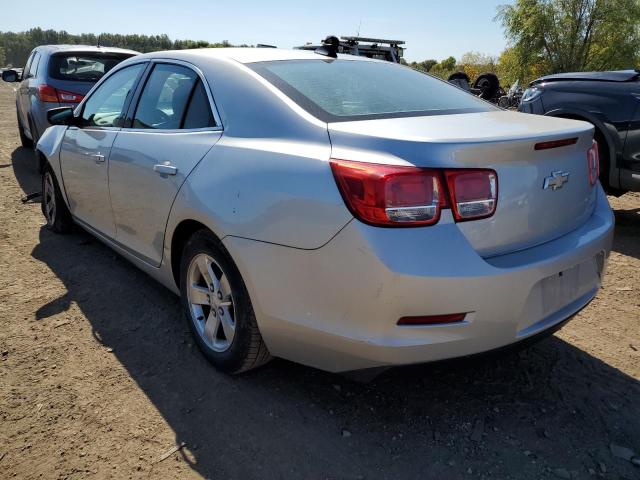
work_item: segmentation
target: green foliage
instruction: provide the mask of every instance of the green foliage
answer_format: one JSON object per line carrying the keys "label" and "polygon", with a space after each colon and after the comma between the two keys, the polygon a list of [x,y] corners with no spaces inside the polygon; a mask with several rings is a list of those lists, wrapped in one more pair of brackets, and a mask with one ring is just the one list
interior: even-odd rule
{"label": "green foliage", "polygon": [[500,57],[498,69],[503,75],[527,81],[544,74],[560,72],[633,68],[637,65],[640,51],[640,0],[517,0],[515,4],[501,6],[496,17],[502,23],[510,46]]}
{"label": "green foliage", "polygon": [[430,72],[433,67],[438,64],[437,60],[431,59],[427,60],[425,60],[421,62],[412,62],[410,65],[412,68],[426,72]]}
{"label": "green foliage", "polygon": [[4,48],[0,47],[0,66],[3,65],[5,65],[5,57],[6,59]]}
{"label": "green foliage", "polygon": [[191,40],[172,40],[166,35],[141,35],[135,34],[129,35],[102,33],[98,35],[85,33],[74,35],[65,31],[45,30],[34,28],[24,32],[0,32],[0,48],[4,53],[4,58],[0,57],[0,65],[24,66],[31,50],[37,46],[51,44],[77,44],[111,46],[134,50],[144,53],[153,51],[177,49],[226,47],[233,46],[226,40],[219,43],[212,43],[202,40],[197,41]]}

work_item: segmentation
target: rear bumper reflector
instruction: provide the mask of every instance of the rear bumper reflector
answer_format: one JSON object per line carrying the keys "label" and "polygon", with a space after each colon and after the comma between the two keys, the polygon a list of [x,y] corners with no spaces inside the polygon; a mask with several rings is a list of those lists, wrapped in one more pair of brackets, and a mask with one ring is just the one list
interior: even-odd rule
{"label": "rear bumper reflector", "polygon": [[454,314],[450,314],[429,316],[412,316],[400,318],[397,324],[400,325],[424,325],[445,324],[462,322],[466,318],[466,313],[458,313]]}

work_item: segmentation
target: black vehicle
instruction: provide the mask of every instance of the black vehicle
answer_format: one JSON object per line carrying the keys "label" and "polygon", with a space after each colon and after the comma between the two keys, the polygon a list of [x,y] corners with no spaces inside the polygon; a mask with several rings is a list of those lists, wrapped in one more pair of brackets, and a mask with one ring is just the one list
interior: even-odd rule
{"label": "black vehicle", "polygon": [[337,53],[341,53],[383,60],[395,63],[399,63],[404,54],[404,48],[400,46],[406,43],[401,40],[394,40],[373,38],[354,36],[341,36],[339,39],[334,36],[329,36],[323,40],[320,44],[315,44],[309,43],[305,45],[293,48],[300,49],[318,51],[332,43]]}
{"label": "black vehicle", "polygon": [[623,71],[566,73],[546,76],[533,81],[524,93],[518,109],[522,112],[588,121],[595,126],[595,138],[598,142],[600,151],[600,181],[609,194],[620,195],[628,191],[640,191],[640,71],[632,70]]}

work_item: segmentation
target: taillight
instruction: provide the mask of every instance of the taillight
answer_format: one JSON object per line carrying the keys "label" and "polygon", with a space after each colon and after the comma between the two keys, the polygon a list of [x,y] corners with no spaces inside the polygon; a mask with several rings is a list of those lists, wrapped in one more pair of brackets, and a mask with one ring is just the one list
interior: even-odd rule
{"label": "taillight", "polygon": [[497,202],[497,175],[495,171],[487,169],[438,169],[376,164],[345,160],[331,159],[331,167],[338,186],[346,205],[356,218],[366,223],[377,226],[423,226],[432,225],[438,222],[443,208],[449,208],[449,197],[453,203],[451,206],[455,220],[462,221],[485,218],[494,214]]}
{"label": "taillight", "polygon": [[39,99],[43,102],[70,103],[78,103],[83,100],[83,95],[67,91],[55,89],[54,87],[45,84],[38,86],[38,95]]}
{"label": "taillight", "polygon": [[599,155],[598,144],[596,140],[593,140],[592,145],[587,152],[587,158],[589,175],[589,179],[591,186],[595,185],[599,177]]}
{"label": "taillight", "polygon": [[441,209],[446,202],[439,170],[414,167],[385,165],[343,160],[331,159],[331,168],[346,205],[356,217],[366,223],[381,226],[405,226],[432,225],[439,221]]}
{"label": "taillight", "polygon": [[38,87],[38,96],[41,102],[58,102],[57,92],[55,88],[48,85],[43,84]]}
{"label": "taillight", "polygon": [[444,171],[452,201],[452,211],[456,221],[464,221],[489,217],[494,214],[497,202],[497,175],[495,171],[486,169],[455,169]]}

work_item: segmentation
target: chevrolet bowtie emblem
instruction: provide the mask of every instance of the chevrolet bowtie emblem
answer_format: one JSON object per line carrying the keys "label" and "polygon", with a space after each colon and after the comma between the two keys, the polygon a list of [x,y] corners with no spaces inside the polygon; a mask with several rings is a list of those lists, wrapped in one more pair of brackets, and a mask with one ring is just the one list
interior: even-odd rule
{"label": "chevrolet bowtie emblem", "polygon": [[545,178],[544,180],[543,189],[551,189],[554,191],[563,187],[564,184],[569,181],[569,173],[561,171],[556,171],[551,173],[551,176]]}

